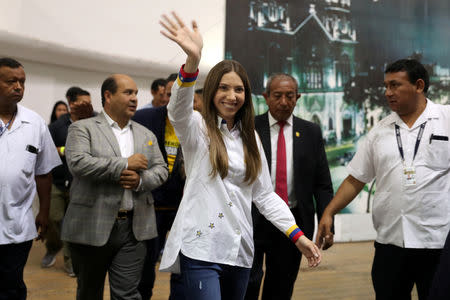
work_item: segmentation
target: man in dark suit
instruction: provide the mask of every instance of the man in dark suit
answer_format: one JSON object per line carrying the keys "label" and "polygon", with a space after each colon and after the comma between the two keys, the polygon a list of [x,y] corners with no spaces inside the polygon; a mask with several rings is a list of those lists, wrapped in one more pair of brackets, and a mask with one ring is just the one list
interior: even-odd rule
{"label": "man in dark suit", "polygon": [[[157,138],[160,149],[166,163],[169,169],[169,178],[163,185],[152,192],[155,203],[156,220],[158,233],[158,237],[147,241],[147,255],[141,280],[138,288],[143,300],[147,300],[151,298],[155,279],[155,266],[160,253],[164,246],[166,236],[172,225],[183,194],[183,189],[185,181],[185,176],[183,162],[183,157],[178,139],[175,134],[173,126],[170,123],[167,116],[167,106],[143,109],[138,111],[132,119],[153,132]],[[184,299],[184,294],[182,290],[181,278],[179,274],[172,274],[170,284],[171,290],[169,299]]]}
{"label": "man in dark suit", "polygon": [[[270,171],[275,192],[289,205],[298,225],[304,232],[307,237],[311,239],[314,231],[314,216],[317,212],[319,220],[323,211],[333,196],[332,184],[320,127],[315,124],[293,116],[293,111],[300,96],[296,80],[288,74],[275,74],[269,78],[264,96],[270,111],[255,118],[255,127],[261,139]],[[252,270],[246,295],[246,299],[258,299],[259,292],[263,274],[263,259],[265,254],[266,269],[263,290],[262,299],[290,299],[298,272],[301,259],[301,254],[294,244],[253,208],[255,252]]]}
{"label": "man in dark suit", "polygon": [[153,201],[151,191],[161,185],[167,178],[167,168],[160,151],[156,137],[149,130],[137,123],[130,120],[136,111],[137,103],[137,87],[133,79],[126,75],[117,74],[107,78],[102,85],[102,102],[104,110],[98,116],[78,121],[70,125],[65,150],[67,163],[73,179],[70,191],[70,202],[63,222],[62,239],[69,242],[74,271],[77,277],[77,299],[103,299],[103,289],[106,272],[109,276],[111,299],[141,299],[137,289],[141,274],[146,252],[145,240],[154,238],[157,234]]}

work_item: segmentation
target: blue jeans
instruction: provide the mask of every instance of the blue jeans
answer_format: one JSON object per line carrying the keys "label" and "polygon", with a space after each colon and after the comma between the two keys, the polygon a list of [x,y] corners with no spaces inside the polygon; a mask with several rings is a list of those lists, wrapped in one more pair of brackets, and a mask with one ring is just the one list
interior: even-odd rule
{"label": "blue jeans", "polygon": [[180,260],[181,272],[184,282],[185,295],[187,300],[240,300],[244,299],[250,274],[250,268],[246,268],[197,260],[187,257],[180,253]]}

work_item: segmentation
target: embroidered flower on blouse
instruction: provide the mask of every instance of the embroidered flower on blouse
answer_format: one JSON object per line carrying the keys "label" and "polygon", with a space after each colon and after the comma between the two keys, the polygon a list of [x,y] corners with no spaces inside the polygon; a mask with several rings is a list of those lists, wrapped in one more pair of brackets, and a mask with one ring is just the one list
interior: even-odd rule
{"label": "embroidered flower on blouse", "polygon": [[233,203],[231,201],[228,203],[229,207],[232,207],[233,205]]}
{"label": "embroidered flower on blouse", "polygon": [[224,214],[223,213],[219,213],[218,217],[221,219],[224,218]]}
{"label": "embroidered flower on blouse", "polygon": [[202,234],[203,233],[199,230],[197,230],[196,235],[198,237],[200,237]]}
{"label": "embroidered flower on blouse", "polygon": [[210,223],[210,225],[208,227],[211,229],[215,228],[215,227],[214,223]]}

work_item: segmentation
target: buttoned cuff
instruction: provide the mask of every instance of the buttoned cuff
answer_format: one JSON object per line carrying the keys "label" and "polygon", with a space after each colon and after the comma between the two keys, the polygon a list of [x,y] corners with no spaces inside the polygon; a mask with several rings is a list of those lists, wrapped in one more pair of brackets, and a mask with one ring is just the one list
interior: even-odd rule
{"label": "buttoned cuff", "polygon": [[304,236],[304,234],[297,225],[293,225],[286,231],[286,235],[291,239],[291,241],[295,243],[303,234]]}
{"label": "buttoned cuff", "polygon": [[180,87],[190,87],[194,85],[195,85],[197,77],[198,77],[199,69],[194,73],[186,73],[183,68],[184,68],[185,64],[183,64],[180,69],[179,74],[178,72],[177,82]]}

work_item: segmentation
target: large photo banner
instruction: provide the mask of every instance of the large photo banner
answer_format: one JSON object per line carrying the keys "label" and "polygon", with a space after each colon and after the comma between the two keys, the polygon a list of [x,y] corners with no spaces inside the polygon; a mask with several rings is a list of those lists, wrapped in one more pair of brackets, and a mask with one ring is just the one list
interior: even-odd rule
{"label": "large photo banner", "polygon": [[[425,65],[430,75],[430,88],[426,96],[436,103],[450,104],[450,0],[444,0],[243,0],[227,0],[225,58],[237,60],[244,65],[250,77],[256,114],[267,112],[267,106],[262,95],[268,77],[274,73],[288,73],[297,79],[301,96],[294,111],[296,116],[319,124],[322,129],[335,192],[348,173],[345,168],[368,131],[390,112],[384,96],[383,80],[385,67],[390,63],[400,58],[416,58]],[[376,182],[371,182],[342,213],[370,213],[373,195],[376,188]]]}

